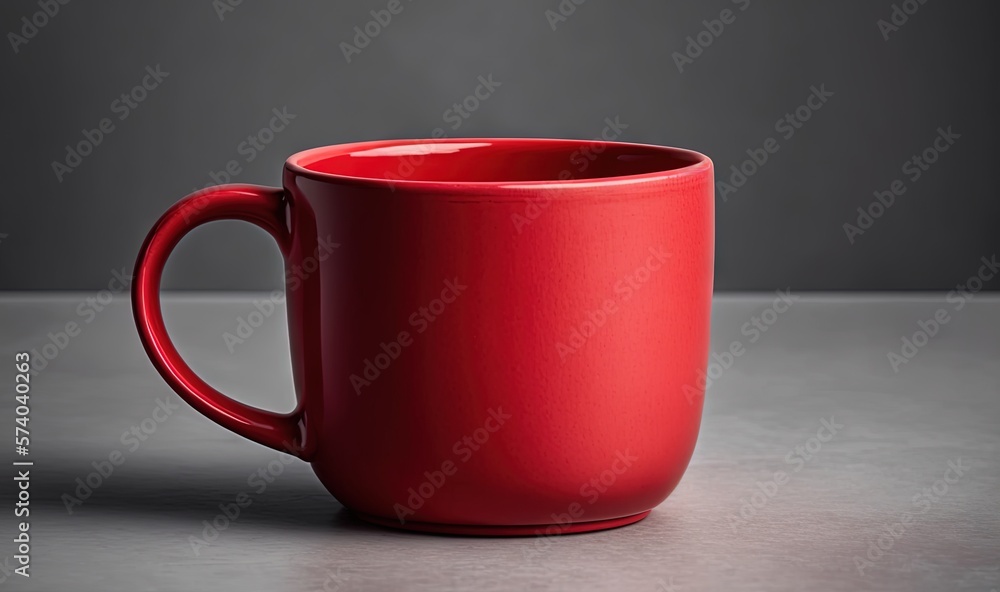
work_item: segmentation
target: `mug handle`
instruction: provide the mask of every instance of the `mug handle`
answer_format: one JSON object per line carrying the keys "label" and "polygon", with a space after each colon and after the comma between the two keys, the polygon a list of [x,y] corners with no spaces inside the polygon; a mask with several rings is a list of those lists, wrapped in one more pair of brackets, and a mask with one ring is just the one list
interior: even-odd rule
{"label": "mug handle", "polygon": [[290,232],[286,219],[287,200],[283,189],[243,184],[227,184],[193,193],[175,204],[154,225],[140,250],[135,268],[132,291],[132,306],[141,341],[149,358],[162,377],[185,401],[208,418],[242,436],[269,447],[303,458],[304,427],[300,404],[291,414],[280,414],[249,406],[228,397],[206,383],[184,361],[169,338],[164,324],[160,302],[160,284],[164,266],[172,250],[187,233],[205,223],[221,220],[239,220],[252,223],[268,232],[276,241],[286,262],[290,245]]}

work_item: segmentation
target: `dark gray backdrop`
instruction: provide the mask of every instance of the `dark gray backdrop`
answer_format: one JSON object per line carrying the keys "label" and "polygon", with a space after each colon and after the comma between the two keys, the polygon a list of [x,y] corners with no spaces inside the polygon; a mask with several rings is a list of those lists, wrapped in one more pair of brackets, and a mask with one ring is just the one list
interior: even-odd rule
{"label": "dark gray backdrop", "polygon": [[[442,126],[453,136],[512,136],[597,137],[609,116],[627,124],[622,140],[690,147],[712,156],[720,181],[771,137],[780,148],[735,193],[717,196],[717,288],[721,290],[948,290],[975,272],[980,258],[997,252],[1000,211],[997,201],[997,43],[994,29],[1000,13],[997,2],[896,1],[898,31],[878,26],[880,18],[891,23],[895,3],[886,0],[820,1],[737,0],[628,2],[564,0],[564,21],[545,13],[560,10],[559,0],[451,1],[401,0],[401,10],[348,64],[341,45],[391,2],[243,2],[218,16],[226,0],[188,2],[72,1],[44,18],[37,0],[8,0],[0,4],[4,90],[3,196],[0,202],[0,290],[93,290],[106,288],[115,270],[131,266],[141,240],[160,212],[235,159],[242,165],[236,181],[277,185],[283,159],[294,151],[323,144],[393,137],[423,137]],[[280,284],[279,252],[262,232],[240,223],[221,223],[193,232],[172,258],[165,287],[180,289],[269,289]],[[106,116],[115,129],[60,182],[51,167]],[[844,228],[897,178],[908,190],[850,243]],[[960,137],[915,181],[902,171],[905,161],[932,146],[938,129],[950,126]],[[250,163],[239,144],[267,124],[275,107],[296,116]],[[475,90],[479,75],[502,83],[455,131],[444,112]],[[774,125],[822,85],[833,95],[789,138]],[[158,65],[168,75],[127,115],[114,101]],[[698,35],[710,44],[679,71],[676,56]],[[728,20],[718,35],[704,30],[721,16]],[[29,40],[23,17],[41,24]]]}

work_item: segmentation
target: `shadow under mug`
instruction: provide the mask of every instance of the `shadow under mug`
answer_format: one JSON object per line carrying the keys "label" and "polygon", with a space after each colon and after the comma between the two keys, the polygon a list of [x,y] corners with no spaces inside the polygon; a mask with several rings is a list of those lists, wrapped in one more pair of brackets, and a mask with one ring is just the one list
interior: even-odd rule
{"label": "shadow under mug", "polygon": [[[168,210],[152,229],[139,253],[133,287],[133,309],[141,341],[158,372],[189,405],[235,433],[309,461],[323,484],[345,506],[367,521],[400,528],[459,534],[520,535],[580,532],[620,526],[641,520],[676,487],[691,457],[700,424],[708,348],[713,269],[713,167],[708,157],[686,150],[638,144],[542,139],[447,139],[366,142],[306,150],[286,160],[282,188],[227,184],[189,195]],[[172,249],[192,228],[216,220],[243,220],[260,226],[275,239],[284,257],[290,346],[297,405],[291,414],[277,414],[229,399],[197,376],[179,355],[164,329],[159,293],[162,270]]]}

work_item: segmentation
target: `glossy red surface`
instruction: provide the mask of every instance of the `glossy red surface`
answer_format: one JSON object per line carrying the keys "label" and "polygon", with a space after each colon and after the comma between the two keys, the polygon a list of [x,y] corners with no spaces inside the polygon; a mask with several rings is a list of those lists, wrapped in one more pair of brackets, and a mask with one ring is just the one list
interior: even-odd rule
{"label": "glossy red surface", "polygon": [[469,536],[532,536],[557,536],[565,534],[575,534],[616,528],[629,525],[644,519],[651,512],[647,511],[635,515],[612,519],[591,522],[555,523],[548,525],[492,526],[408,522],[401,524],[398,519],[389,519],[364,514],[354,513],[361,519],[371,523],[390,528],[442,534]]}
{"label": "glossy red surface", "polygon": [[[315,149],[292,156],[285,165],[284,190],[230,185],[174,205],[151,232],[138,260],[133,303],[143,343],[161,374],[188,402],[220,424],[264,445],[289,449],[310,462],[319,478],[337,499],[366,519],[413,529],[470,534],[524,534],[556,524],[556,532],[577,532],[632,523],[666,498],[681,478],[694,447],[700,423],[712,285],[713,237],[712,163],[701,154],[662,147],[566,140],[473,139],[432,141],[382,141]],[[285,256],[291,352],[298,408],[286,416],[250,408],[224,397],[194,375],[166,337],[158,303],[159,278],[167,255],[182,235],[202,222],[225,218],[248,220],[274,235]]]}

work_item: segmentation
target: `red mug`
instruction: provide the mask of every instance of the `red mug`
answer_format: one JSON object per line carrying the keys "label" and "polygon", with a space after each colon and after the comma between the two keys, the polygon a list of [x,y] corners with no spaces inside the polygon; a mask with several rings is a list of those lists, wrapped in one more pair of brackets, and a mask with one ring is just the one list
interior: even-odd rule
{"label": "red mug", "polygon": [[[422,531],[480,535],[522,535],[582,532],[626,525],[642,519],[676,487],[692,455],[700,424],[708,349],[713,270],[713,165],[706,156],[682,149],[624,143],[542,139],[446,139],[374,141],[318,148],[294,154],[285,164],[282,188],[227,184],[190,195],[165,212],[146,238],[137,260],[132,301],[141,341],[158,372],[185,401],[217,423],[249,439],[308,460],[325,488],[357,516],[378,524]],[[232,400],[201,380],[181,358],[165,331],[159,298],[162,270],[173,247],[193,228],[214,220],[244,220],[264,228],[279,245],[287,268],[285,292],[297,407],[291,414],[277,414]]]}

